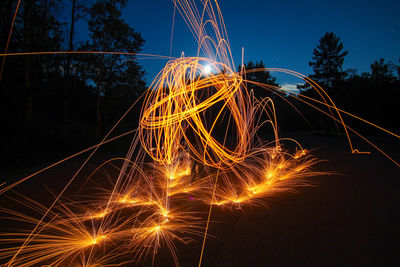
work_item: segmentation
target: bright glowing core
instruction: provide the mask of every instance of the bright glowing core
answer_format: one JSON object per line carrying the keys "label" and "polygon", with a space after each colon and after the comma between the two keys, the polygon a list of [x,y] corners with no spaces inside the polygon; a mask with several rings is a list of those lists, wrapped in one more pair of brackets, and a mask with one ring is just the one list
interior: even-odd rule
{"label": "bright glowing core", "polygon": [[203,73],[207,75],[210,74],[212,69],[210,65],[206,65],[204,68]]}

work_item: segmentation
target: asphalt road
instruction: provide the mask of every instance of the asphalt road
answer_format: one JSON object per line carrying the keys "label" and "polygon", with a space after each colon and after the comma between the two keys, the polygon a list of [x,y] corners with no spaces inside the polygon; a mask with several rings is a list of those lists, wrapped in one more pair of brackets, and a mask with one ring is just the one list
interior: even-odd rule
{"label": "asphalt road", "polygon": [[[357,155],[349,153],[344,141],[336,137],[299,133],[289,133],[285,135],[294,137],[298,140],[317,157],[325,161],[315,166],[316,170],[331,172],[332,174],[310,178],[313,186],[298,189],[296,193],[280,193],[265,201],[266,207],[241,208],[242,210],[213,208],[209,234],[214,237],[207,238],[202,265],[207,267],[230,266],[399,266],[400,262],[398,256],[399,239],[398,228],[399,223],[398,214],[400,168],[394,165],[391,161],[370,149],[371,155]],[[82,162],[83,156],[56,168],[37,178],[36,183],[52,183],[53,191],[59,189],[65,183],[55,178],[62,173],[65,177],[71,175]],[[201,237],[186,245],[177,244],[177,253],[181,266],[197,266],[201,248]],[[376,142],[399,160],[400,143],[391,139],[380,139]],[[173,262],[169,256],[161,253],[155,260],[154,266],[173,266]],[[28,183],[20,186],[19,191],[27,190],[40,199],[46,199],[46,195],[35,192],[35,187]],[[100,153],[99,161],[110,156],[107,151]],[[13,205],[3,198],[0,205]],[[7,175],[17,177],[23,172],[15,172]],[[146,266],[148,262],[138,264]]]}

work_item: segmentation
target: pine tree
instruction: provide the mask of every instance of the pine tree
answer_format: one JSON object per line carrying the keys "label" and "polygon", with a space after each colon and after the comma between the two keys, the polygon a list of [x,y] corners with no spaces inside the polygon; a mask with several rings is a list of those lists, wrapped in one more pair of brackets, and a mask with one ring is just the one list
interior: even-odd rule
{"label": "pine tree", "polygon": [[391,62],[387,63],[386,64],[384,60],[382,57],[379,61],[375,60],[371,65],[371,78],[373,82],[385,83],[389,83],[394,81],[395,80],[394,71],[395,66]]}
{"label": "pine tree", "polygon": [[[276,82],[276,78],[271,75],[269,71],[265,70],[265,66],[262,60],[255,63],[249,61],[245,66],[246,73],[244,79],[250,81],[247,84],[248,90],[253,90],[256,97],[272,96],[273,94],[266,89],[259,86],[251,82],[255,82],[257,83],[269,85],[277,87],[280,86]],[[242,65],[238,65],[238,72],[240,73]]]}
{"label": "pine tree", "polygon": [[341,69],[344,61],[344,57],[348,54],[348,51],[343,51],[343,44],[337,36],[331,32],[327,32],[319,41],[319,43],[313,52],[312,62],[310,60],[309,65],[313,68],[314,74],[309,76],[314,80],[327,89],[334,87],[334,85],[338,80],[342,80],[345,76],[345,72]]}

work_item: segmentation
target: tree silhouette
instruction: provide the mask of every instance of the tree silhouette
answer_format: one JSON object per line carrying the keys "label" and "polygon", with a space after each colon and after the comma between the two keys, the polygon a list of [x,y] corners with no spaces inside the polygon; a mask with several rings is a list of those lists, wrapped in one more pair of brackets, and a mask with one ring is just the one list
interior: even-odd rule
{"label": "tree silhouette", "polygon": [[[261,83],[259,84],[265,84],[277,87],[280,86],[276,82],[276,78],[272,76],[269,71],[265,70],[265,66],[262,60],[255,63],[251,61],[244,65],[246,72],[244,76],[245,80],[251,81],[247,83],[248,90],[253,90],[256,97],[263,96],[263,97],[267,96],[271,96],[274,94],[267,91],[267,89],[261,87],[255,84],[250,82]],[[243,66],[239,65],[238,68],[238,72],[240,72]]]}
{"label": "tree silhouette", "polygon": [[[80,19],[84,18],[87,14],[88,6],[88,1],[78,0],[71,0],[71,9],[69,25],[68,42],[68,52],[74,51],[75,47],[74,36],[75,38],[75,25]],[[73,55],[69,53],[66,55],[65,72],[65,77],[66,83],[65,81],[64,112],[64,121],[67,126],[69,122],[70,98],[70,91],[72,86],[71,82],[72,82],[73,63]]]}
{"label": "tree silhouette", "polygon": [[[400,80],[400,66],[396,66],[397,73],[398,77],[398,80]],[[400,57],[399,59],[399,64],[400,62]]]}
{"label": "tree silhouette", "polygon": [[[144,42],[140,34],[134,31],[122,18],[121,10],[126,4],[126,0],[110,1],[96,1],[89,10],[89,18],[88,22],[90,41],[81,49],[96,51],[110,51],[121,52],[126,51],[135,53],[140,50]],[[108,99],[114,89],[124,83],[123,77],[122,73],[127,70],[128,65],[132,65],[137,64],[133,56],[128,57],[123,55],[108,55],[103,54],[99,55],[93,55],[89,57],[89,70],[88,77],[95,86],[97,97],[96,132],[99,136],[103,121],[108,118],[105,113],[103,99]],[[133,75],[138,77],[141,81],[143,74],[138,67]],[[130,67],[129,70],[131,72],[136,68]],[[135,87],[133,83],[130,88]],[[127,60],[130,60],[127,65]]]}
{"label": "tree silhouette", "polygon": [[336,81],[344,78],[345,74],[342,70],[344,59],[348,52],[343,50],[343,43],[339,41],[341,39],[331,32],[327,32],[319,41],[319,43],[316,48],[314,48],[312,60],[308,64],[313,68],[314,74],[309,76],[318,82],[327,89],[331,89]]}
{"label": "tree silhouette", "polygon": [[[62,24],[59,20],[58,8],[61,1],[56,0],[50,1],[45,1],[27,0],[22,3],[20,10],[20,17],[17,18],[14,33],[14,38],[20,39],[20,47],[10,47],[11,51],[22,51],[26,52],[37,51],[55,51],[60,50],[63,40],[62,35]],[[24,83],[23,87],[24,93],[24,123],[27,127],[29,132],[35,128],[35,124],[40,122],[41,113],[46,113],[40,106],[40,102],[45,100],[52,93],[47,89],[50,84],[59,73],[59,66],[62,60],[58,57],[49,55],[44,57],[24,56],[21,62],[21,76]],[[47,82],[46,86],[42,85]]]}
{"label": "tree silhouette", "polygon": [[[313,51],[312,61],[308,63],[313,69],[313,74],[308,76],[313,80],[323,87],[324,90],[334,99],[336,104],[344,102],[346,93],[343,91],[346,74],[342,69],[344,58],[348,53],[347,51],[343,51],[343,44],[335,34],[331,32],[327,32],[319,41],[319,43]],[[313,111],[307,115],[310,122],[313,122],[317,131],[322,131],[326,134],[329,133],[330,129],[334,127],[331,121],[317,114]],[[314,98],[319,98],[320,96],[315,90],[308,90],[312,87],[307,83],[304,84],[296,86],[303,95]],[[351,70],[352,74],[350,76],[357,77],[355,70]],[[323,109],[326,107],[322,106],[318,107]]]}
{"label": "tree silhouette", "polygon": [[391,62],[387,63],[386,64],[383,58],[382,58],[378,61],[374,61],[371,65],[371,77],[372,81],[381,83],[385,83],[394,81],[396,79],[394,75],[394,66]]}

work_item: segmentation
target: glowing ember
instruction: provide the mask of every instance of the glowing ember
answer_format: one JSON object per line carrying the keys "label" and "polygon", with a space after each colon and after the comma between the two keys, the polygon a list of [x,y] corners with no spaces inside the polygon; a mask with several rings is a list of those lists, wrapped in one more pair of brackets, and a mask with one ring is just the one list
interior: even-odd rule
{"label": "glowing ember", "polygon": [[[184,57],[168,61],[147,91],[141,114],[138,135],[132,144],[141,144],[141,149],[133,146],[125,158],[115,158],[100,166],[96,171],[112,161],[118,160],[124,162],[112,188],[104,188],[108,195],[101,199],[93,197],[90,208],[78,206],[79,202],[61,203],[61,193],[49,209],[28,199],[29,206],[39,206],[41,219],[8,210],[3,210],[22,222],[32,224],[32,231],[3,234],[0,242],[8,244],[10,248],[0,249],[0,259],[6,260],[6,266],[30,266],[43,264],[69,266],[76,264],[76,259],[83,259],[86,267],[95,259],[98,266],[102,265],[124,263],[126,258],[137,260],[156,254],[162,245],[168,248],[176,265],[178,265],[174,242],[188,243],[195,236],[206,238],[211,214],[211,208],[236,207],[258,204],[262,200],[275,193],[291,189],[304,184],[303,179],[319,173],[312,172],[311,167],[317,162],[296,141],[292,140],[296,147],[295,154],[284,150],[278,135],[275,108],[271,99],[256,100],[246,86],[252,82],[245,79],[246,69],[236,73],[218,5],[210,1],[202,1],[205,19],[195,15],[200,13],[194,1],[174,0],[179,11],[186,16],[185,20],[201,44],[199,50],[204,51],[205,57]],[[257,131],[262,124],[270,125],[275,138],[272,143],[258,142]],[[332,118],[343,125],[346,132],[349,128],[344,123],[332,101],[324,104],[339,114]],[[197,215],[195,207],[207,205],[210,211],[207,219]],[[2,194],[32,176],[0,189]],[[206,24],[211,21],[213,25],[210,36],[205,32]],[[269,90],[280,91],[277,87],[256,84]],[[324,91],[312,81],[307,80],[319,93]],[[294,71],[274,69],[297,76],[304,77]],[[268,120],[260,122],[261,115],[266,115]]]}

